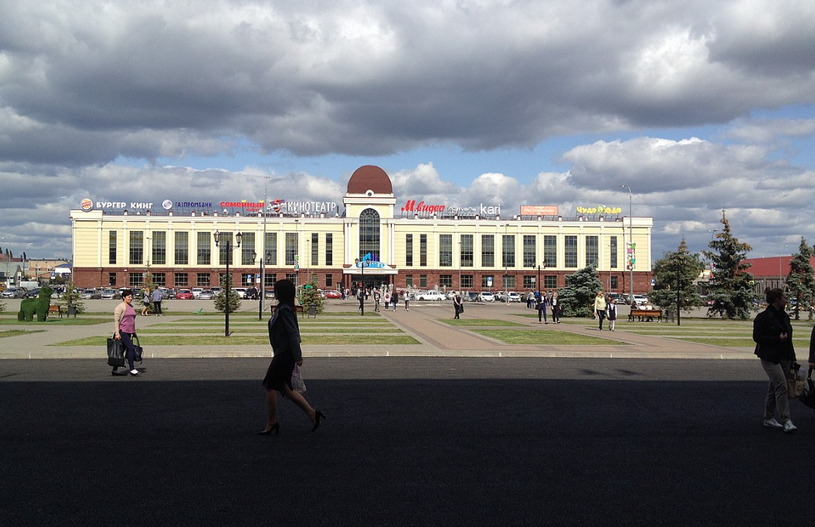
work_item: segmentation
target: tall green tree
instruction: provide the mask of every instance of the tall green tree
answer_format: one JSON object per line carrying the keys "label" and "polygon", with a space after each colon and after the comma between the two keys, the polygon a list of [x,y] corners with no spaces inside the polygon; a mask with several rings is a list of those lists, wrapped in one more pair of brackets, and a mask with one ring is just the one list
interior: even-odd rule
{"label": "tall green tree", "polygon": [[676,252],[667,252],[664,257],[654,262],[653,271],[655,283],[653,290],[647,295],[650,301],[663,308],[673,307],[678,305],[677,309],[686,309],[703,305],[703,301],[697,290],[695,283],[705,266],[698,254],[689,252],[686,242],[683,238]]}
{"label": "tall green tree", "polygon": [[[790,297],[796,299],[793,311],[795,320],[800,320],[800,309],[801,305],[810,306],[815,295],[815,277],[813,277],[813,268],[810,262],[810,258],[815,252],[813,248],[807,245],[805,238],[802,236],[799,248],[799,252],[793,255],[790,265],[790,269],[786,281],[789,291]],[[809,313],[809,320],[813,318],[812,310],[810,308]]]}
{"label": "tall green tree", "polygon": [[710,298],[715,302],[708,312],[718,314],[729,319],[737,319],[746,320],[751,314],[753,297],[752,288],[753,276],[747,271],[751,265],[744,261],[747,253],[753,249],[750,245],[739,241],[732,233],[729,222],[723,213],[721,221],[723,228],[709,244],[710,251],[704,251],[705,256],[712,262],[712,274],[710,282]]}
{"label": "tall green tree", "polygon": [[563,311],[563,316],[592,316],[594,301],[596,295],[602,288],[602,284],[597,275],[595,266],[589,266],[571,275],[566,276],[566,286],[558,291],[558,301]]}

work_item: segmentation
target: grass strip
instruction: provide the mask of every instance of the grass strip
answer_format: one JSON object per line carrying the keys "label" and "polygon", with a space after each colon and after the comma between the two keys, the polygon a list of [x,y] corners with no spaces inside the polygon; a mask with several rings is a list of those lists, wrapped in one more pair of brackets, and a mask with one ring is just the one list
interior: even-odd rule
{"label": "grass strip", "polygon": [[35,321],[29,322],[19,321],[15,318],[6,318],[0,319],[0,325],[22,325],[31,324],[32,326],[46,324],[50,326],[54,325],[65,326],[80,326],[93,325],[105,323],[109,323],[112,325],[113,319],[112,315],[108,318],[64,318],[62,319],[49,317],[47,321],[43,322],[38,322],[35,317]]}
{"label": "grass strip", "polygon": [[474,331],[475,333],[510,344],[553,345],[624,345],[625,343],[609,339],[581,335],[568,332],[563,332],[555,330],[518,330],[485,329]]}
{"label": "grass strip", "polygon": [[[141,345],[145,347],[154,346],[228,346],[269,345],[268,335],[233,335],[229,337],[211,335],[189,335],[161,336],[157,335],[140,338]],[[329,334],[313,335],[302,335],[302,345],[417,345],[421,343],[409,335],[377,335],[374,343],[370,334],[361,335],[358,331],[354,334],[342,335]],[[91,346],[104,347],[106,343],[106,337],[96,336],[72,340],[50,345],[51,346]]]}
{"label": "grass strip", "polygon": [[475,326],[482,327],[494,326],[495,327],[523,327],[525,324],[502,320],[492,319],[437,319],[437,321],[453,326],[471,327]]}
{"label": "grass strip", "polygon": [[33,333],[43,332],[45,330],[0,330],[0,338],[5,337],[11,337],[28,334]]}

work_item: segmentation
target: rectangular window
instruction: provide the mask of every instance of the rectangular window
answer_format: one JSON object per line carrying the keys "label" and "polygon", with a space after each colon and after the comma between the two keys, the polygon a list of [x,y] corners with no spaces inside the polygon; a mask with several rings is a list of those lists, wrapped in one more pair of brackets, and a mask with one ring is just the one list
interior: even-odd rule
{"label": "rectangular window", "polygon": [[461,278],[461,282],[460,287],[463,289],[473,289],[474,279],[473,275],[462,275]]}
{"label": "rectangular window", "polygon": [[319,233],[311,233],[311,259],[309,264],[311,267],[315,267],[319,265]]}
{"label": "rectangular window", "polygon": [[294,286],[299,286],[298,281],[298,273],[287,273],[285,278],[291,281],[296,285]]}
{"label": "rectangular window", "polygon": [[414,284],[413,281],[413,275],[409,274],[407,275],[406,276],[406,287],[408,288],[412,288]]}
{"label": "rectangular window", "polygon": [[109,231],[109,246],[108,250],[109,256],[109,264],[114,265],[116,264],[117,252],[117,235],[116,231]]}
{"label": "rectangular window", "polygon": [[[285,265],[289,265],[293,266],[299,258],[297,251],[298,243],[298,233],[286,233],[285,238]],[[296,255],[298,258],[296,259]]]}
{"label": "rectangular window", "polygon": [[117,277],[115,272],[108,273],[109,276],[108,281],[108,285],[111,286],[115,286]]}
{"label": "rectangular window", "polygon": [[557,250],[557,236],[553,235],[544,235],[544,262],[547,267],[558,267]]}
{"label": "rectangular window", "polygon": [[481,262],[481,267],[494,267],[495,265],[494,258],[495,254],[494,243],[494,235],[482,235]]}
{"label": "rectangular window", "polygon": [[533,235],[523,235],[523,267],[532,268],[536,267],[536,237]]}
{"label": "rectangular window", "polygon": [[428,287],[427,286],[427,275],[425,274],[421,274],[420,277],[420,282],[419,287],[424,288]]}
{"label": "rectangular window", "polygon": [[439,241],[440,244],[439,249],[439,267],[452,267],[453,261],[452,234],[440,234]]}
{"label": "rectangular window", "polygon": [[406,234],[406,239],[405,243],[406,251],[406,261],[405,266],[413,266],[413,234]]}
{"label": "rectangular window", "polygon": [[427,266],[427,254],[428,250],[427,241],[427,234],[420,234],[420,266],[425,267]]}
{"label": "rectangular window", "polygon": [[155,265],[166,265],[166,231],[153,231],[152,236],[151,263]]}
{"label": "rectangular window", "polygon": [[197,265],[211,265],[211,235],[207,232],[197,232]]}
{"label": "rectangular window", "polygon": [[618,236],[610,236],[610,269],[618,269],[618,253],[617,255],[618,247]]}
{"label": "rectangular window", "polygon": [[482,280],[481,285],[482,289],[491,289],[493,288],[495,284],[494,277],[493,275],[482,275]]}
{"label": "rectangular window", "polygon": [[547,289],[555,289],[558,287],[557,280],[557,275],[548,275],[544,277],[544,288]]}
{"label": "rectangular window", "polygon": [[241,246],[241,265],[248,266],[254,266],[257,253],[256,254],[255,233],[253,232],[244,232],[242,237]]}
{"label": "rectangular window", "polygon": [[333,275],[331,274],[326,274],[325,277],[325,288],[329,288],[333,287]]}
{"label": "rectangular window", "polygon": [[[129,265],[142,265],[144,256],[143,235],[143,231],[130,231],[129,256]],[[133,278],[133,273],[131,273],[131,281]],[[137,285],[141,285],[140,281]]]}
{"label": "rectangular window", "polygon": [[502,266],[506,268],[511,267],[515,267],[515,235],[502,235]]}
{"label": "rectangular window", "polygon": [[[219,235],[218,249],[219,255],[219,265],[225,265],[228,261],[231,265],[233,262],[233,254],[235,249],[233,235],[231,232],[220,232]],[[227,247],[229,247],[229,251],[227,251]]]}
{"label": "rectangular window", "polygon": [[439,284],[441,287],[452,288],[453,284],[453,280],[452,275],[443,274],[439,276]]}
{"label": "rectangular window", "polygon": [[277,257],[277,233],[266,233],[265,248],[264,246],[265,254],[265,266],[276,266],[278,258]]}
{"label": "rectangular window", "polygon": [[247,287],[254,286],[255,274],[253,273],[243,273],[241,276],[241,286],[243,287]]}
{"label": "rectangular window", "polygon": [[565,254],[564,252],[564,267],[569,268],[577,268],[578,264],[577,255],[577,236],[572,235],[568,235],[564,237]]}
{"label": "rectangular window", "polygon": [[174,283],[175,287],[187,287],[189,283],[189,277],[188,273],[176,273],[174,277]]}
{"label": "rectangular window", "polygon": [[210,273],[197,273],[196,284],[197,287],[210,287],[211,277]]}
{"label": "rectangular window", "polygon": [[161,272],[157,273],[153,273],[152,276],[152,280],[155,285],[163,287],[166,286],[166,277],[165,273]]}
{"label": "rectangular window", "polygon": [[276,273],[266,273],[264,278],[265,282],[265,287],[269,288],[273,288],[274,285],[276,281]]}
{"label": "rectangular window", "polygon": [[611,278],[610,285],[611,289],[615,290],[618,289],[619,285],[618,284],[618,276],[612,276]]}
{"label": "rectangular window", "polygon": [[139,272],[137,273],[129,273],[129,285],[131,288],[140,287],[142,286],[144,281],[144,277],[143,273]]}
{"label": "rectangular window", "polygon": [[333,266],[333,233],[327,233],[325,236],[325,266]]}
{"label": "rectangular window", "polygon": [[473,243],[474,239],[472,234],[465,235],[461,235],[460,246],[460,267],[474,267],[474,250]]}
{"label": "rectangular window", "polygon": [[175,232],[174,237],[175,237],[174,246],[174,265],[185,265],[189,264],[189,237],[188,232]]}
{"label": "rectangular window", "polygon": [[599,240],[598,236],[586,236],[585,240],[586,248],[586,266],[593,266],[597,267],[599,262],[599,245],[598,247]]}
{"label": "rectangular window", "polygon": [[523,278],[523,288],[526,289],[535,289],[536,287],[536,276],[532,275],[524,275]]}
{"label": "rectangular window", "polygon": [[503,274],[503,287],[505,290],[508,289],[514,289],[515,287],[516,280],[514,275],[507,274]]}

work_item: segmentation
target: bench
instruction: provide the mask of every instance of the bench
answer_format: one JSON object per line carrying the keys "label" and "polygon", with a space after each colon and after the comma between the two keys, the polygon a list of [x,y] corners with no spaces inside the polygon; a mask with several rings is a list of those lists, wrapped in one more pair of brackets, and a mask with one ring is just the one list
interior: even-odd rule
{"label": "bench", "polygon": [[631,309],[629,316],[629,321],[652,321],[656,318],[658,321],[662,321],[662,310],[656,309],[646,310],[648,309]]}
{"label": "bench", "polygon": [[57,313],[59,316],[59,318],[62,318],[62,310],[60,305],[49,305],[48,313],[49,317],[51,313]]}

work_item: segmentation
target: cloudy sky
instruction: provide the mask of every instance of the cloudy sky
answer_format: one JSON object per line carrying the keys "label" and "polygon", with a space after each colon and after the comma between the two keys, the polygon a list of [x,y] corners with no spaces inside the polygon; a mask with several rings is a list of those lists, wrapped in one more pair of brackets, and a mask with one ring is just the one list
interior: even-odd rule
{"label": "cloudy sky", "polygon": [[70,256],[69,210],[83,199],[125,201],[262,199],[265,183],[271,198],[341,201],[348,178],[358,166],[375,163],[391,175],[399,204],[409,198],[461,206],[495,203],[516,214],[521,204],[558,205],[564,210],[600,204],[628,209],[630,186],[634,214],[654,217],[654,258],[676,248],[683,236],[692,251],[704,249],[725,208],[737,237],[753,246],[752,257],[794,253],[802,235],[815,244],[815,3],[805,0],[517,0],[276,0],[133,0],[126,2],[87,0],[0,0],[0,247],[35,258]]}

